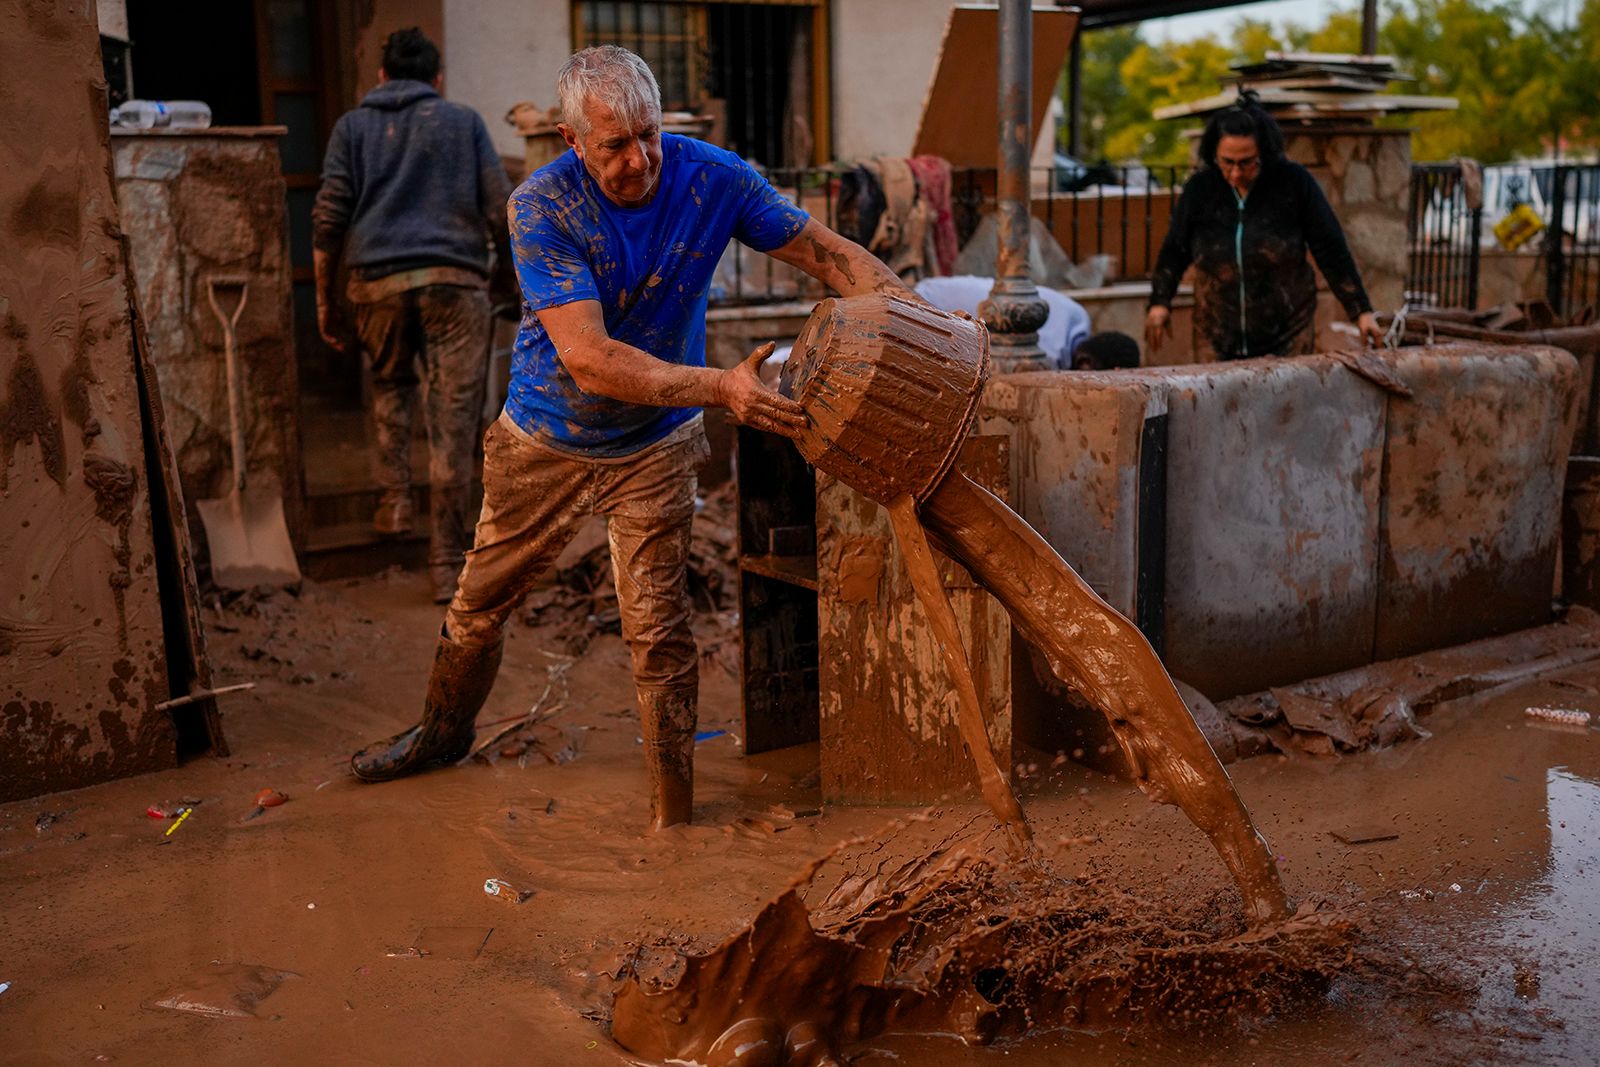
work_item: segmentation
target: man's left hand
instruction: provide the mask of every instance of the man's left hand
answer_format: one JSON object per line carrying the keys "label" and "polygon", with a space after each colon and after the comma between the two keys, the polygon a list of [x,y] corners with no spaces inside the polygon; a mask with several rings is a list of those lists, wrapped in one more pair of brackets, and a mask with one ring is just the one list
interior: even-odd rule
{"label": "man's left hand", "polygon": [[753,428],[793,438],[798,436],[807,428],[807,416],[799,404],[766,386],[760,379],[760,367],[775,349],[774,343],[769,342],[759,347],[735,368],[724,372],[719,384],[720,403],[729,409],[736,421]]}
{"label": "man's left hand", "polygon": [[1384,339],[1384,335],[1376,320],[1375,313],[1369,311],[1361,314],[1357,321],[1357,331],[1362,339],[1376,348],[1382,346]]}

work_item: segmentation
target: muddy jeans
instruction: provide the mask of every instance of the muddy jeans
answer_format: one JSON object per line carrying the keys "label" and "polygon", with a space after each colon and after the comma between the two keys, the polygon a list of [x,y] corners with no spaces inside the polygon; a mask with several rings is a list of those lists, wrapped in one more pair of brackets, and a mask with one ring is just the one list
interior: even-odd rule
{"label": "muddy jeans", "polygon": [[407,489],[411,481],[409,444],[420,391],[423,395],[430,450],[429,479],[433,486],[469,486],[486,382],[491,319],[487,290],[447,285],[430,285],[396,294],[373,303],[355,305],[356,324],[362,346],[371,358],[377,477],[382,489]]}
{"label": "muddy jeans", "polygon": [[506,620],[570,542],[588,515],[606,516],[624,640],[630,649],[634,680],[643,705],[656,694],[693,692],[698,684],[697,649],[691,632],[687,569],[698,468],[710,451],[698,419],[638,454],[618,459],[588,459],[550,449],[534,441],[502,415],[484,435],[484,502],[475,537],[446,619],[448,638],[462,644],[487,645],[497,641]]}

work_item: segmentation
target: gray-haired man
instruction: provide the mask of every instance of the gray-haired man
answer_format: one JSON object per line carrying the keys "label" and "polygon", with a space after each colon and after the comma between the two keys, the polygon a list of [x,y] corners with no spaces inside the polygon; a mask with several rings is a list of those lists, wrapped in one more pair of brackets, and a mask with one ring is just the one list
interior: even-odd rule
{"label": "gray-haired man", "polygon": [[660,132],[660,92],[645,62],[624,49],[600,46],[573,55],[561,72],[558,88],[569,152],[532,175],[512,196],[509,212],[514,258],[524,298],[506,410],[485,437],[485,508],[436,652],[422,723],[353,757],[355,775],[376,782],[463,757],[474,737],[473,722],[498,670],[503,623],[590,513],[607,516],[624,634],[631,653],[656,828],[690,820],[698,675],[685,578],[696,469],[706,454],[699,408],[720,405],[746,426],[792,436],[805,424],[800,407],[761,384],[757,369],[772,349],[766,344],[731,371],[705,367],[705,312],[712,271],[732,238],[806,272],[845,296],[905,288],[884,264],[789,203],[738,156],[697,141]]}

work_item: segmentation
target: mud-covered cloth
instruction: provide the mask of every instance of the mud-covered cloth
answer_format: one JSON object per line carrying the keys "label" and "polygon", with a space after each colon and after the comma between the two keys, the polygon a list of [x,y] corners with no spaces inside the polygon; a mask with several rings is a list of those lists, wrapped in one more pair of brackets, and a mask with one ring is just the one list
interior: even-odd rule
{"label": "mud-covered cloth", "polygon": [[787,200],[747,163],[729,152],[686,137],[663,134],[660,186],[644,208],[622,208],[606,198],[573,151],[537,170],[512,195],[509,212],[514,260],[523,296],[523,314],[514,352],[506,411],[517,426],[555,449],[588,456],[625,456],[655,442],[698,414],[699,409],[633,404],[581,390],[563,364],[537,316],[537,311],[584,300],[600,302],[608,336],[672,364],[705,366],[705,316],[712,273],[731,239],[765,253],[787,244],[801,232],[809,216]]}
{"label": "mud-covered cloth", "polygon": [[644,449],[622,458],[583,457],[549,447],[502,414],[484,436],[484,501],[475,536],[447,616],[447,635],[455,642],[483,646],[497,641],[504,623],[574,537],[585,517],[597,514],[606,516],[623,634],[631,653],[633,676],[642,701],[652,691],[691,692],[698,683],[697,653],[690,623],[687,564],[697,482],[696,471],[709,452],[701,420],[696,417]]}
{"label": "mud-covered cloth", "polygon": [[400,291],[372,302],[354,305],[357,334],[371,361],[376,480],[381,488],[404,490],[411,484],[410,445],[416,412],[422,400],[429,443],[429,481],[434,488],[470,486],[484,395],[490,324],[489,296],[484,288],[451,285],[432,285]]}
{"label": "mud-covered cloth", "polygon": [[1288,160],[1265,164],[1246,197],[1240,198],[1216,167],[1205,167],[1188,180],[1177,204],[1152,277],[1151,305],[1170,306],[1181,277],[1192,263],[1195,267],[1196,325],[1221,359],[1297,354],[1308,349],[1314,329],[1316,278],[1306,253],[1310,252],[1332,291],[1352,321],[1372,308],[1338,221],[1317,182],[1303,166]]}
{"label": "mud-covered cloth", "polygon": [[355,276],[372,279],[418,266],[454,265],[488,277],[491,240],[503,248],[506,234],[505,207],[511,187],[481,117],[472,109],[442,99],[431,85],[413,80],[391,80],[369,91],[360,106],[340,116],[329,139],[320,186],[313,210],[314,247],[339,255]]}

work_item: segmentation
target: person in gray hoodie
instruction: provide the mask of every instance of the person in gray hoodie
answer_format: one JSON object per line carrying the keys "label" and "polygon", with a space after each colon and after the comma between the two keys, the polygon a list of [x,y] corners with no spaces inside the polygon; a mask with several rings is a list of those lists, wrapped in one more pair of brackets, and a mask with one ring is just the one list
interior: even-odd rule
{"label": "person in gray hoodie", "polygon": [[314,258],[319,333],[329,345],[343,352],[349,337],[336,280],[348,277],[344,295],[353,309],[354,334],[372,366],[372,410],[380,500],[373,522],[380,535],[401,536],[413,528],[409,446],[420,391],[424,398],[430,455],[430,574],[437,603],[451,598],[470,538],[469,509],[474,460],[486,384],[491,316],[489,285],[496,255],[511,293],[506,205],[511,186],[479,114],[440,97],[440,51],[418,28],[395,31],[385,42],[378,86],[335,123],[314,208]]}

